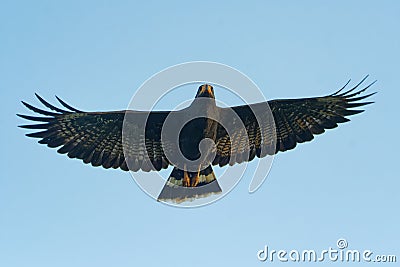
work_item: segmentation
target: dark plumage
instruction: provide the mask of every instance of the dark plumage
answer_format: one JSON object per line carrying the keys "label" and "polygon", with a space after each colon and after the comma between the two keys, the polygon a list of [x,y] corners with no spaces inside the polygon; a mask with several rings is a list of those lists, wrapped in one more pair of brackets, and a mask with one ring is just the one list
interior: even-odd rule
{"label": "dark plumage", "polygon": [[[364,111],[353,109],[373,102],[360,102],[373,94],[358,96],[371,86],[374,82],[360,90],[356,90],[367,78],[366,76],[360,83],[346,92],[342,92],[349,82],[336,93],[322,97],[274,100],[266,102],[220,109],[215,103],[213,87],[209,85],[200,86],[195,99],[190,107],[180,111],[173,111],[177,118],[186,118],[189,109],[199,110],[224,122],[228,129],[234,129],[231,137],[226,129],[214,120],[208,119],[196,119],[186,125],[180,134],[179,145],[182,152],[187,159],[194,160],[200,157],[198,145],[202,139],[209,138],[215,141],[215,149],[208,148],[206,155],[213,155],[213,158],[208,157],[198,166],[199,171],[193,171],[193,166],[175,166],[159,198],[178,201],[219,192],[221,191],[210,165],[225,166],[252,160],[256,157],[260,157],[295,148],[296,144],[311,141],[315,135],[323,133],[327,129],[335,128],[338,124],[350,121],[347,117]],[[36,94],[40,102],[51,111],[42,110],[22,101],[28,109],[43,116],[16,115],[38,123],[19,127],[39,130],[25,135],[35,138],[40,138],[39,142],[53,148],[59,147],[58,152],[81,160],[86,163],[107,168],[120,168],[125,171],[147,171],[164,169],[171,165],[165,154],[176,152],[177,147],[161,143],[161,128],[170,111],[134,111],[86,112],[73,108],[57,97],[64,109],[53,106]],[[255,115],[266,110],[266,104],[271,109],[275,123],[275,129],[268,120],[256,119]],[[124,119],[127,115],[129,119],[125,120],[130,130],[130,139],[123,150],[122,134]],[[203,98],[211,99],[205,103],[199,100]],[[237,116],[230,116],[233,109]],[[272,140],[276,134],[276,145]],[[147,154],[149,161],[145,160]]]}

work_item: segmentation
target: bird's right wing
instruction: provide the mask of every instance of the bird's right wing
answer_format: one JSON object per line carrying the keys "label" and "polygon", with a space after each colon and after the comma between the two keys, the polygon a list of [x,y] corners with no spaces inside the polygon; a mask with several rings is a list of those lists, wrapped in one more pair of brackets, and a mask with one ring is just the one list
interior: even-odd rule
{"label": "bird's right wing", "polygon": [[[58,101],[67,109],[61,109],[50,104],[38,95],[36,95],[40,102],[52,111],[43,110],[26,103],[22,102],[27,108],[43,116],[17,115],[25,119],[36,122],[43,122],[38,124],[24,125],[19,127],[30,129],[41,130],[37,132],[25,134],[29,137],[40,138],[39,143],[44,144],[51,148],[60,147],[57,152],[63,154],[67,154],[69,158],[80,158],[85,163],[90,163],[94,166],[101,166],[105,168],[120,168],[125,171],[129,170],[136,171],[140,169],[145,171],[158,170],[168,167],[169,163],[164,154],[160,139],[163,122],[169,112],[120,111],[106,112],[84,112],[72,107],[57,97]],[[122,136],[124,119],[127,113],[130,119],[124,121],[130,129],[138,129],[126,144],[125,150]],[[149,161],[144,159],[148,156]]]}
{"label": "bird's right wing", "polygon": [[[340,93],[350,81],[341,89],[333,94],[322,97],[305,98],[297,99],[282,99],[248,105],[244,105],[221,109],[221,117],[223,117],[227,109],[233,109],[245,127],[240,127],[240,124],[233,121],[231,125],[239,125],[237,128],[233,127],[234,139],[238,141],[232,145],[231,138],[224,127],[219,126],[216,144],[216,156],[212,164],[223,166],[229,163],[231,165],[245,161],[251,161],[255,156],[261,157],[271,154],[292,149],[299,143],[310,141],[314,138],[313,135],[317,135],[322,133],[327,129],[336,128],[338,123],[343,123],[350,120],[345,117],[362,112],[364,110],[353,110],[353,108],[369,104],[374,102],[358,102],[374,94],[373,93],[362,96],[356,97],[370,87],[374,82],[370,84],[361,90],[353,92],[368,76],[353,88],[343,93]],[[273,127],[276,131],[276,143],[272,149],[267,147],[274,141],[272,134]],[[275,126],[275,128],[271,123],[266,113],[270,108]],[[248,147],[245,147],[246,142],[241,142],[246,135],[248,139]],[[265,117],[256,118],[255,114],[259,115],[265,114]],[[265,106],[269,104],[269,109]]]}

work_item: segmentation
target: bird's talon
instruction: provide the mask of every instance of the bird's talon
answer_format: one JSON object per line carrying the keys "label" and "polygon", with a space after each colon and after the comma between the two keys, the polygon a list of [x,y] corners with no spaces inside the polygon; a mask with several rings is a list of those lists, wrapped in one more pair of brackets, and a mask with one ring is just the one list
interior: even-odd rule
{"label": "bird's talon", "polygon": [[184,172],[183,185],[185,187],[189,187],[190,185],[190,179],[188,174],[185,170]]}
{"label": "bird's talon", "polygon": [[192,187],[196,187],[198,184],[200,180],[199,177],[199,173],[198,171],[191,185]]}

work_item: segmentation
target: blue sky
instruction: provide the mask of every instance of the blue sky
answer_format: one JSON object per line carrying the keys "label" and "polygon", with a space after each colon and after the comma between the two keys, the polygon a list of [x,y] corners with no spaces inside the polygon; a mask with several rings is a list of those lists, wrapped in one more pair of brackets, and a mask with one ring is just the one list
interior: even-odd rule
{"label": "blue sky", "polygon": [[[345,237],[351,249],[371,249],[377,254],[395,254],[400,259],[398,152],[397,134],[400,130],[398,122],[400,42],[400,4],[395,1],[292,1],[285,2],[257,1],[239,4],[228,1],[213,2],[143,1],[1,1],[0,6],[0,85],[2,121],[1,141],[0,216],[0,266],[135,266],[139,264],[150,266],[260,266],[268,264],[257,261],[256,253],[266,245],[273,249],[311,249],[320,250],[335,246],[337,238]],[[356,83],[367,74],[372,75],[368,81],[379,80],[370,91],[380,91],[373,98],[376,103],[367,107],[365,113],[352,117],[352,121],[318,137],[311,143],[299,145],[295,150],[277,155],[267,180],[255,194],[247,194],[250,177],[245,177],[230,194],[212,205],[195,209],[177,209],[155,202],[143,193],[126,172],[94,168],[55,152],[24,136],[26,132],[16,126],[24,123],[15,113],[30,113],[21,105],[20,100],[36,104],[34,92],[53,102],[55,94],[75,107],[90,111],[124,109],[137,88],[152,75],[169,66],[193,60],[206,60],[220,62],[238,69],[254,80],[268,98],[287,98],[325,95],[334,92],[350,78]]]}

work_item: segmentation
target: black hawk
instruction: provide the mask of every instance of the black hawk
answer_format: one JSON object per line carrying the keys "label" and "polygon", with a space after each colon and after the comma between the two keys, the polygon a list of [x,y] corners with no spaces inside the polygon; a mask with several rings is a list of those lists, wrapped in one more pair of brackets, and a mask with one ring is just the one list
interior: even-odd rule
{"label": "black hawk", "polygon": [[[256,157],[260,157],[295,148],[296,144],[310,141],[317,135],[342,123],[349,121],[348,116],[363,112],[363,110],[351,109],[373,103],[360,101],[375,93],[360,95],[375,82],[357,91],[358,88],[368,76],[348,91],[342,92],[350,81],[337,92],[323,97],[292,99],[281,99],[258,103],[227,108],[218,107],[215,102],[214,91],[211,85],[206,84],[199,86],[195,99],[188,108],[173,112],[179,116],[187,113],[187,109],[196,105],[214,118],[196,118],[185,125],[179,135],[179,148],[187,159],[194,160],[200,157],[199,144],[206,137],[214,142],[212,158],[208,157],[199,166],[178,166],[171,163],[165,152],[171,147],[160,141],[163,124],[171,111],[135,111],[129,110],[105,112],[87,112],[76,109],[56,97],[65,110],[52,105],[36,94],[36,96],[43,105],[52,111],[43,110],[21,101],[27,108],[43,116],[16,115],[28,120],[42,123],[19,126],[23,128],[40,130],[25,136],[41,139],[38,142],[52,148],[61,147],[56,151],[71,158],[81,159],[84,163],[109,168],[136,171],[159,171],[175,165],[158,199],[179,202],[222,192],[211,166],[216,165],[223,166],[252,160]],[[271,143],[270,133],[264,123],[255,117],[254,111],[266,105],[270,107],[275,122],[276,140],[273,151],[269,153],[262,153],[263,146]],[[124,119],[128,114],[131,118],[130,123],[137,128],[145,128],[131,138],[129,149],[124,149],[122,132]],[[235,128],[229,133],[215,118],[230,120],[227,116],[227,109],[233,110],[242,123],[242,127]],[[244,135],[248,141],[244,147],[243,142],[233,142],[232,135],[239,141]],[[206,104],[196,104],[196,100],[208,98]]]}

